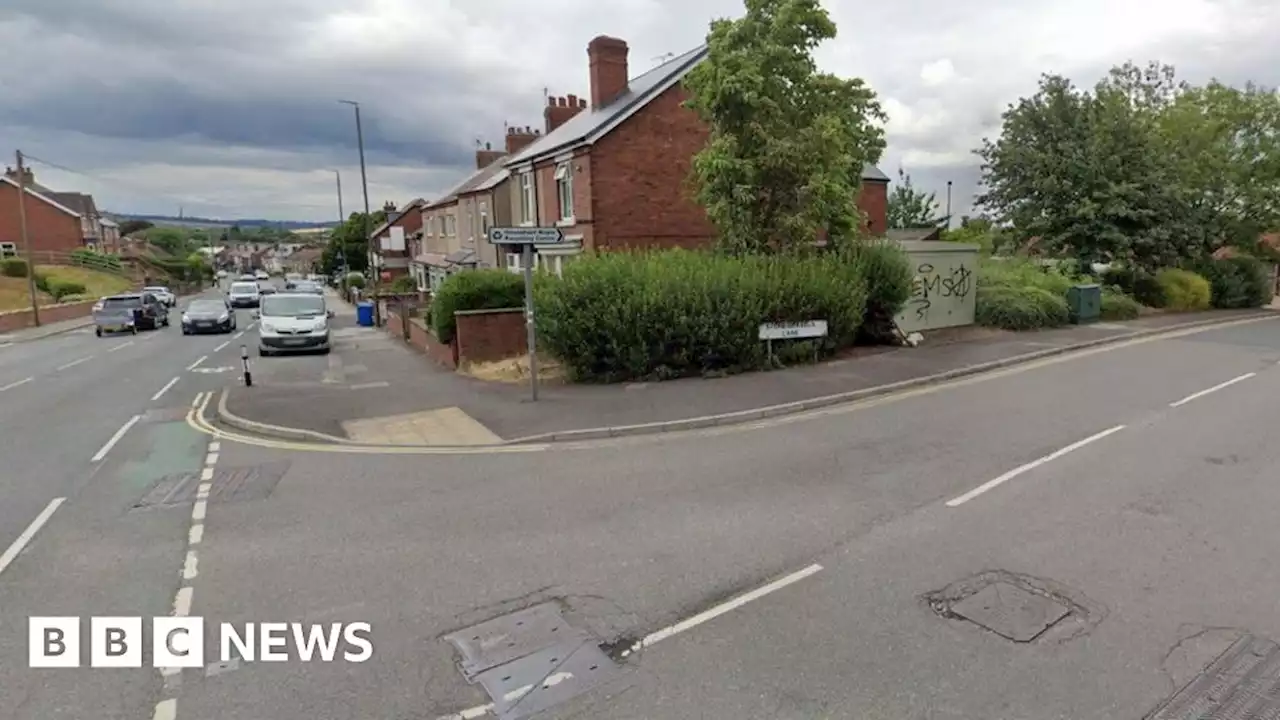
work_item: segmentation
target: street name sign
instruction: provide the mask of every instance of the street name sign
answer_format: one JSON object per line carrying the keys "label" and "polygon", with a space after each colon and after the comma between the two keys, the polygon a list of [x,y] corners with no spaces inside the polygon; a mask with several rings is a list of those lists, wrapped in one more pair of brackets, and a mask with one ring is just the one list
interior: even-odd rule
{"label": "street name sign", "polygon": [[798,323],[764,323],[759,326],[759,340],[778,340],[826,337],[828,333],[828,322],[824,320],[814,320]]}
{"label": "street name sign", "polygon": [[488,236],[491,243],[498,245],[538,245],[556,244],[564,242],[564,236],[561,230],[555,227],[529,227],[498,227],[490,228]]}

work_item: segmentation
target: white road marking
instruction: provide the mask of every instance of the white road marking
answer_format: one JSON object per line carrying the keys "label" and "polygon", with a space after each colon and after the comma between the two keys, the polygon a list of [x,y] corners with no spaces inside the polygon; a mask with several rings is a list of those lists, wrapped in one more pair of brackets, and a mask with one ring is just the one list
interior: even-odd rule
{"label": "white road marking", "polygon": [[257,321],[253,321],[247,326],[246,327],[246,331],[253,329],[253,328],[257,323]]}
{"label": "white road marking", "polygon": [[1206,389],[1192,394],[1170,404],[1169,407],[1178,407],[1211,393],[1247,379],[1254,377],[1256,373],[1250,372]]}
{"label": "white road marking", "polygon": [[229,339],[228,341],[223,342],[214,348],[212,352],[216,353],[227,347],[230,343]]}
{"label": "white road marking", "polygon": [[176,699],[167,699],[158,703],[155,707],[152,720],[175,720],[176,716]]}
{"label": "white road marking", "polygon": [[114,352],[134,344],[135,340],[130,340],[123,343],[121,343],[109,349],[107,352]]}
{"label": "white road marking", "polygon": [[209,466],[215,465],[219,457],[219,453],[210,450],[206,457],[205,464]]}
{"label": "white road marking", "polygon": [[34,377],[28,377],[21,380],[14,382],[8,384],[0,387],[0,392],[1,392],[20,386],[29,382],[33,381]]}
{"label": "white road marking", "polygon": [[198,558],[195,550],[188,550],[183,567],[183,576],[184,580],[191,580],[198,576],[198,572],[197,568],[198,562]]}
{"label": "white road marking", "polygon": [[192,606],[193,590],[190,586],[186,586],[179,589],[175,597],[174,610],[175,617],[184,617],[189,616]]}
{"label": "white road marking", "polygon": [[213,467],[204,467],[201,472],[201,480],[206,482],[212,479],[214,471]]}
{"label": "white road marking", "polygon": [[119,428],[116,432],[98,451],[91,459],[91,462],[100,462],[107,454],[120,440],[131,427],[142,419],[142,415],[134,415]]}
{"label": "white road marking", "polygon": [[203,521],[206,514],[207,504],[207,500],[197,499],[193,506],[192,517],[193,521]]}
{"label": "white road marking", "polygon": [[174,377],[150,398],[152,402],[156,401],[167,391],[171,388],[179,381],[180,377]]}
{"label": "white road marking", "polygon": [[63,365],[56,368],[56,371],[60,371],[65,370],[80,364],[86,362],[94,357],[94,355],[90,355],[71,362]]}
{"label": "white road marking", "polygon": [[2,342],[4,343],[0,343],[0,348],[8,347],[14,344],[11,342]]}
{"label": "white road marking", "polygon": [[198,545],[202,541],[204,524],[197,523],[192,525],[189,531],[189,545]]}
{"label": "white road marking", "polygon": [[244,334],[245,331],[240,331],[233,336],[233,339],[237,339],[241,338]]}
{"label": "white road marking", "polygon": [[213,453],[219,452],[220,448],[220,443],[217,441],[213,441],[208,444],[208,452]]}
{"label": "white road marking", "polygon": [[15,560],[66,499],[64,496],[52,499],[49,503],[14,542],[0,556],[0,575]]}
{"label": "white road marking", "polygon": [[200,406],[201,402],[204,397],[206,393],[203,391],[197,393],[192,402],[192,407],[194,408]]}
{"label": "white road marking", "polygon": [[1007,472],[946,503],[948,507],[958,507],[1022,474],[1034,469],[1094,442],[1125,429],[1126,425],[1118,425],[1090,436]]}
{"label": "white road marking", "polygon": [[386,381],[375,381],[372,382],[357,384],[349,386],[349,390],[375,389],[374,388],[390,387],[390,383]]}
{"label": "white road marking", "polygon": [[189,371],[193,370],[209,357],[205,355],[199,358],[186,368]]}

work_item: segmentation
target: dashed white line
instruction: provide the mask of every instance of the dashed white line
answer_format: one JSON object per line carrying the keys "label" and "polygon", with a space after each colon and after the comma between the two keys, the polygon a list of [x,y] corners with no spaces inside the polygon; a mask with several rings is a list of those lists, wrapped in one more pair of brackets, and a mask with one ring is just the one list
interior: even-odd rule
{"label": "dashed white line", "polygon": [[1018,476],[1092,443],[1125,429],[1126,425],[1117,425],[1064,447],[1056,451],[1011,470],[947,502],[948,507],[957,507],[1001,485]]}
{"label": "dashed white line", "polygon": [[211,441],[208,445],[208,453],[215,453],[219,452],[220,448],[220,441]]}
{"label": "dashed white line", "polygon": [[13,343],[11,342],[2,342],[4,343],[0,343],[0,348],[3,348],[8,347],[13,345]]}
{"label": "dashed white line", "polygon": [[190,615],[192,604],[193,594],[193,590],[190,586],[186,586],[179,589],[175,597],[174,610],[175,617],[185,617]]}
{"label": "dashed white line", "polygon": [[227,347],[230,343],[229,339],[228,341],[223,342],[214,348],[212,352],[216,353]]}
{"label": "dashed white line", "polygon": [[192,525],[189,531],[189,545],[195,546],[201,543],[203,535],[203,524],[198,523]]}
{"label": "dashed white line", "polygon": [[1178,407],[1204,396],[1250,378],[1254,377],[1256,373],[1250,372],[1231,379],[1219,384],[1187,396],[1175,402],[1169,404],[1170,407]]}
{"label": "dashed white line", "polygon": [[34,377],[28,377],[21,380],[14,382],[8,384],[0,387],[0,392],[2,392],[14,388],[33,381]]}
{"label": "dashed white line", "polygon": [[197,499],[193,506],[192,517],[192,521],[203,521],[205,518],[207,506],[207,500],[203,499]]}
{"label": "dashed white line", "polygon": [[49,503],[14,542],[0,556],[0,574],[8,567],[26,547],[38,532],[48,521],[66,499],[64,496],[52,499]]}
{"label": "dashed white line", "polygon": [[56,368],[56,371],[62,371],[70,368],[80,364],[86,362],[94,357],[94,355],[90,355],[71,362],[63,365]]}
{"label": "dashed white line", "polygon": [[212,480],[214,469],[211,467],[206,467],[201,469],[201,480],[205,482]]}
{"label": "dashed white line", "polygon": [[206,457],[205,463],[207,466],[211,466],[216,465],[219,455],[219,453],[210,450]]}
{"label": "dashed white line", "polygon": [[176,699],[167,699],[158,703],[155,707],[152,720],[174,720],[176,717]]}
{"label": "dashed white line", "polygon": [[133,345],[135,342],[134,340],[130,340],[123,343],[116,345],[108,350],[107,351],[108,353],[115,352],[126,347]]}
{"label": "dashed white line", "polygon": [[159,400],[161,396],[180,380],[180,377],[174,377],[150,398],[152,402]]}
{"label": "dashed white line", "polygon": [[141,420],[142,415],[134,415],[119,428],[116,432],[91,458],[91,462],[97,462],[101,461],[129,430],[134,425]]}
{"label": "dashed white line", "polygon": [[245,331],[240,331],[233,336],[233,339],[240,339],[245,333]]}
{"label": "dashed white line", "polygon": [[191,580],[198,576],[198,559],[196,551],[193,549],[188,551],[184,562],[183,571],[183,576],[184,580]]}
{"label": "dashed white line", "polygon": [[208,358],[207,354],[199,358],[185,369],[189,371],[193,370]]}

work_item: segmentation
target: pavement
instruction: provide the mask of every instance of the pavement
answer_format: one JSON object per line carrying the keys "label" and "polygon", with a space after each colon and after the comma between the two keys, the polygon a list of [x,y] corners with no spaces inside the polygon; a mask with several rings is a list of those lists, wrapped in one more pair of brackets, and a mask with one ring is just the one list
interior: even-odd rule
{"label": "pavement", "polygon": [[[851,403],[744,424],[662,434],[491,449],[370,448],[258,438],[211,425],[211,401],[227,375],[186,370],[234,365],[236,339],[147,333],[121,349],[76,333],[0,348],[0,379],[102,355],[0,392],[0,698],[0,720],[64,718],[183,720],[278,720],[514,718],[962,718],[1191,720],[1216,703],[1275,703],[1250,688],[1278,683],[1274,506],[1280,505],[1273,397],[1280,393],[1280,321],[1274,318],[1144,337]],[[203,666],[169,673],[153,669],[28,669],[29,616],[199,616],[206,624]],[[369,623],[372,655],[306,661],[290,641],[286,661],[219,655],[219,627],[266,621],[330,628],[333,623]],[[1154,714],[1175,692],[1213,686],[1193,712]],[[255,376],[286,378],[291,368],[327,358],[255,360]],[[328,376],[347,393],[363,374],[343,363]],[[1216,657],[1222,678],[1202,677]]]}
{"label": "pavement", "polygon": [[721,378],[607,385],[543,383],[537,402],[531,401],[527,385],[483,381],[445,370],[385,331],[355,327],[354,309],[342,302],[337,341],[333,355],[275,364],[258,363],[253,387],[230,386],[223,404],[223,420],[250,431],[285,437],[388,444],[453,445],[583,439],[753,421],[763,416],[799,411],[906,386],[1168,329],[1249,317],[1275,310],[1156,315],[1129,322],[1103,323],[1032,333],[1011,333],[974,328],[961,333],[943,332],[916,348],[863,348],[853,357],[766,373],[751,373]]}

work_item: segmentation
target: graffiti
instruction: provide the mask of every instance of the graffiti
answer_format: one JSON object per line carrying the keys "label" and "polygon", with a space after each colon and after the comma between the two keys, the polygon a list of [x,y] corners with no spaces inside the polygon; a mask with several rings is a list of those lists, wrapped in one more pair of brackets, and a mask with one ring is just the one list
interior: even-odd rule
{"label": "graffiti", "polygon": [[973,279],[972,272],[962,264],[956,265],[947,273],[938,272],[931,263],[922,263],[917,267],[908,307],[914,309],[917,320],[926,321],[934,298],[955,298],[961,301],[969,295],[973,287]]}

